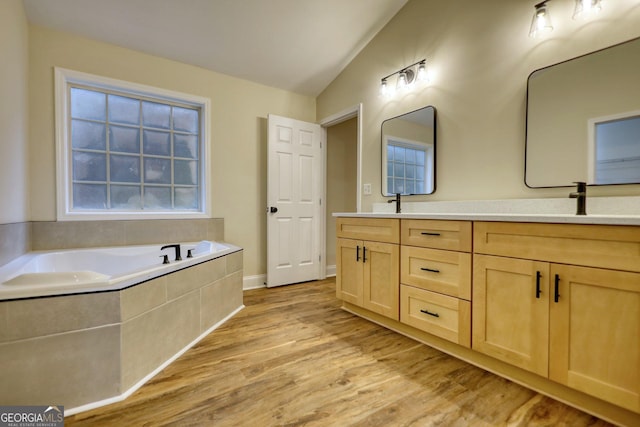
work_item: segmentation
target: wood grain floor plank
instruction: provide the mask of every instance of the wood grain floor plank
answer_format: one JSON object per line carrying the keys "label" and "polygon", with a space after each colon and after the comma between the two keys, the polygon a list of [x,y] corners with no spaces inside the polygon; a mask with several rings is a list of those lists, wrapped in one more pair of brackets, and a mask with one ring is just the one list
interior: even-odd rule
{"label": "wood grain floor plank", "polygon": [[66,426],[322,426],[549,426],[554,425],[603,427],[609,425],[602,421],[344,311],[335,297],[335,283],[332,279],[278,288],[246,291],[244,297],[246,308],[183,355],[125,401],[65,418]]}

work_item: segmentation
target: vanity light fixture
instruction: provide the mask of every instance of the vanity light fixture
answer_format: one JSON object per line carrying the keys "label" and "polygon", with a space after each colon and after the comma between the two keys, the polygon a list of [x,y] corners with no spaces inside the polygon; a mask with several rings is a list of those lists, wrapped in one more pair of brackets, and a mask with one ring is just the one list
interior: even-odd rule
{"label": "vanity light fixture", "polygon": [[[392,73],[381,79],[380,90],[380,94],[383,96],[389,96],[393,94],[396,91],[408,91],[412,89],[417,81],[428,81],[428,77],[426,69],[426,58],[419,61]],[[392,85],[391,87],[388,80],[395,75],[397,75],[395,88],[394,92]]]}
{"label": "vanity light fixture", "polygon": [[534,38],[545,33],[551,32],[553,28],[548,8],[546,3],[550,0],[545,0],[535,5],[535,10],[532,21],[530,29],[529,36]]}
{"label": "vanity light fixture", "polygon": [[574,10],[573,19],[585,19],[601,11],[602,7],[601,0],[576,0],[575,8]]}

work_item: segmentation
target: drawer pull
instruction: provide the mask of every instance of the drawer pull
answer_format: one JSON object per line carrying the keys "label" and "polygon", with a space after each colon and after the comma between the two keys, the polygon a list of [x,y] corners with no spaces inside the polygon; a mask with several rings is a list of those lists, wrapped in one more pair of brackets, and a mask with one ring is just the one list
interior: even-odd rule
{"label": "drawer pull", "polygon": [[538,271],[536,273],[536,298],[539,299],[541,294],[540,282],[541,280],[541,273],[542,272]]}
{"label": "drawer pull", "polygon": [[559,284],[560,278],[558,274],[555,275],[554,294],[554,302],[557,303],[559,302],[559,296],[560,298],[559,289]]}
{"label": "drawer pull", "polygon": [[423,232],[420,234],[428,236],[438,236],[442,235],[440,233],[428,232]]}
{"label": "drawer pull", "polygon": [[435,273],[440,273],[440,270],[427,268],[421,268],[422,271],[434,272]]}
{"label": "drawer pull", "polygon": [[438,313],[434,313],[430,312],[429,311],[425,309],[421,309],[420,312],[421,312],[428,315],[435,317],[439,317],[439,315]]}

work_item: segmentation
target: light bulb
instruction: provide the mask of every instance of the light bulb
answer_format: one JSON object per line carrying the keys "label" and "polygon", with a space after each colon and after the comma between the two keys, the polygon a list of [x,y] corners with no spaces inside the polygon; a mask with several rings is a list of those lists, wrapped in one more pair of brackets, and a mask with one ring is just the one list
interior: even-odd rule
{"label": "light bulb", "polygon": [[428,77],[426,69],[426,64],[423,62],[421,62],[418,67],[417,76],[417,80],[422,81],[428,81]]}
{"label": "light bulb", "polygon": [[602,7],[601,4],[601,0],[576,0],[576,3],[573,16],[573,19],[585,19],[601,11]]}
{"label": "light bulb", "polygon": [[390,89],[388,86],[387,80],[386,79],[382,79],[379,92],[381,96],[389,96],[390,94]]}
{"label": "light bulb", "polygon": [[396,88],[398,90],[402,90],[407,88],[407,77],[406,73],[403,71],[399,73],[397,81]]}
{"label": "light bulb", "polygon": [[536,37],[544,33],[551,32],[553,29],[549,12],[545,2],[535,5],[535,11],[530,30],[529,37]]}

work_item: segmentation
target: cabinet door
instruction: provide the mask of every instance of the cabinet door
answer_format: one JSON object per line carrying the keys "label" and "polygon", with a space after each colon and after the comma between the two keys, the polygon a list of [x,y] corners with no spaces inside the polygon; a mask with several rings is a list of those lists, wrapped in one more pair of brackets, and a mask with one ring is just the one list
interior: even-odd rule
{"label": "cabinet door", "polygon": [[558,265],[552,265],[552,287],[555,287],[555,276],[558,275],[558,303],[554,302],[553,295],[550,305],[550,356],[549,377],[553,380],[633,411],[640,412],[640,274],[592,268]]}
{"label": "cabinet door", "polygon": [[546,377],[548,372],[549,277],[549,264],[527,260],[481,255],[475,255],[474,260],[474,278],[472,308],[472,348],[480,352]]}
{"label": "cabinet door", "polygon": [[375,312],[386,316],[395,320],[399,320],[399,246],[394,244],[364,241],[364,246],[366,249],[363,255],[364,276],[363,283],[364,284],[363,307]]}
{"label": "cabinet door", "polygon": [[357,240],[337,238],[336,271],[336,295],[339,299],[362,306],[363,301],[363,264],[362,262],[363,242]]}

